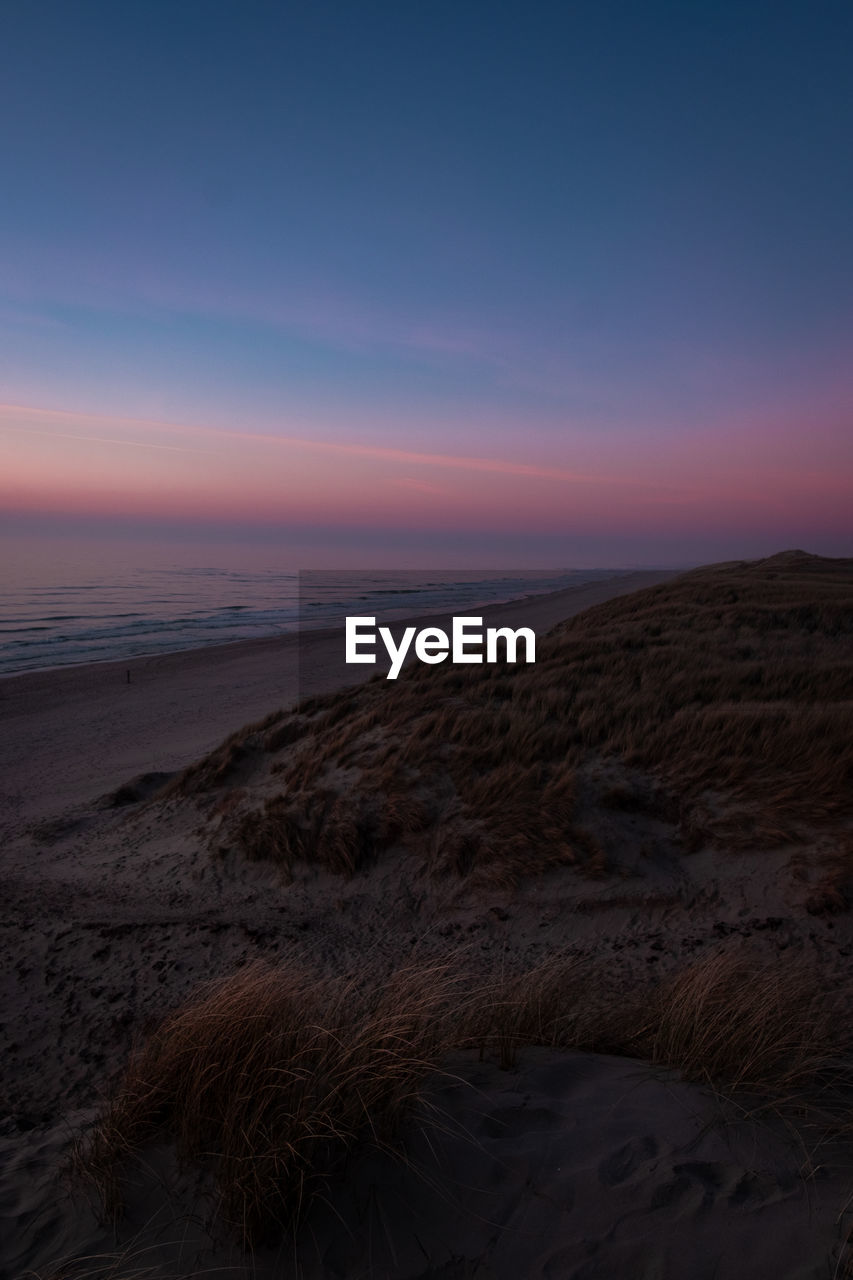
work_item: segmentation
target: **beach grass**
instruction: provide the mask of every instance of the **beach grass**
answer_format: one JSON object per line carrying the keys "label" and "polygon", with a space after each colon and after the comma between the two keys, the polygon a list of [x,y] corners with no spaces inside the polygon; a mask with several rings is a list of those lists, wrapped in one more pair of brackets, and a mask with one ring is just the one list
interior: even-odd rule
{"label": "beach grass", "polygon": [[845,1014],[851,990],[827,992],[804,963],[791,962],[782,974],[746,947],[727,944],[657,983],[645,979],[615,1000],[607,972],[564,951],[520,972],[483,975],[467,967],[464,955],[440,962],[414,964],[384,977],[366,969],[356,979],[318,977],[292,966],[257,961],[197,991],[154,1030],[135,1052],[95,1126],[77,1145],[76,1171],[95,1183],[108,1215],[121,1212],[121,1176],[129,1161],[154,1143],[173,1142],[181,1159],[199,1164],[211,1173],[219,1196],[217,1213],[247,1246],[296,1229],[317,1197],[323,1198],[353,1153],[368,1146],[400,1154],[399,1137],[428,1084],[456,1051],[476,1050],[512,1070],[525,1046],[619,1054],[670,1069],[723,1092],[761,1095],[756,1111],[799,1109],[838,1133],[849,1127],[851,1038]]}
{"label": "beach grass", "polygon": [[259,961],[203,988],[165,1019],[135,1052],[108,1107],[78,1153],[77,1167],[97,1184],[108,1214],[114,1214],[122,1203],[117,1173],[123,1159],[166,1134],[184,1160],[198,1161],[212,1170],[219,1195],[219,1215],[248,1243],[274,1230],[293,1226],[357,1143],[390,1144],[424,1077],[438,1066],[453,1040],[448,1031],[449,1008],[460,1009],[458,979],[441,964],[401,970],[377,984],[333,979]]}

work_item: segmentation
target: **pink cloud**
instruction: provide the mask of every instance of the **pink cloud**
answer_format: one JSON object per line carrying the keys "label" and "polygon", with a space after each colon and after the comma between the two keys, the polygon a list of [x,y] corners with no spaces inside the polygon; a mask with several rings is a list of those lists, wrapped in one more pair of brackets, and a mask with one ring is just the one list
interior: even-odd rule
{"label": "pink cloud", "polygon": [[735,428],[684,438],[664,451],[649,444],[599,459],[599,470],[566,466],[571,441],[560,444],[552,462],[410,450],[378,445],[100,416],[0,405],[5,465],[0,481],[0,498],[8,510],[67,512],[111,516],[384,528],[485,530],[548,534],[622,531],[626,538],[645,531],[677,538],[680,530],[849,529],[851,470],[841,455],[810,458],[808,440],[780,432],[772,419],[742,434]]}

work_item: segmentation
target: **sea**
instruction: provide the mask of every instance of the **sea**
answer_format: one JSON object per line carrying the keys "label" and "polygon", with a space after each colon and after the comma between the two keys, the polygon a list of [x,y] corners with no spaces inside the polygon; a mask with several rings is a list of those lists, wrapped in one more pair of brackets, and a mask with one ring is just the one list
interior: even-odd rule
{"label": "sea", "polygon": [[339,625],[347,615],[374,616],[380,622],[429,613],[468,613],[482,605],[558,590],[614,575],[614,569],[480,570],[306,570],[269,563],[260,564],[249,554],[231,564],[207,563],[198,553],[139,563],[124,557],[66,555],[7,557],[0,573],[0,676],[67,665],[129,658]]}

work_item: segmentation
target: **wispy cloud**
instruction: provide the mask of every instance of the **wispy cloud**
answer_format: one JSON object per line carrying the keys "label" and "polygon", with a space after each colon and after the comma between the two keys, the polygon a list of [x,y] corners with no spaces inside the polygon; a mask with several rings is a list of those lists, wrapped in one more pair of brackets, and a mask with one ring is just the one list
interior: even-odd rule
{"label": "wispy cloud", "polygon": [[[0,431],[15,432],[29,436],[35,435],[49,438],[73,440],[152,450],[161,450],[184,453],[200,452],[202,451],[191,447],[135,440],[129,438],[56,431],[46,431],[29,426],[21,426],[0,422]],[[0,406],[1,411],[6,406]]]}
{"label": "wispy cloud", "polygon": [[[509,337],[472,320],[460,323],[458,314],[376,302],[342,290],[322,280],[274,290],[261,283],[254,286],[223,275],[217,280],[172,269],[165,273],[159,265],[125,257],[113,259],[97,251],[80,248],[70,259],[68,254],[40,244],[14,258],[0,259],[0,273],[9,303],[5,305],[10,320],[51,323],[50,306],[75,307],[112,314],[139,315],[165,313],[275,329],[302,339],[347,351],[406,351],[441,358],[492,361]],[[24,271],[20,259],[32,259]]]}
{"label": "wispy cloud", "polygon": [[[66,438],[187,451],[187,446],[157,441],[144,442],[130,436],[101,433],[97,428],[124,428],[137,434],[149,430],[198,441],[204,440],[208,447],[215,447],[217,441],[257,442],[275,448],[287,447],[322,454],[390,462],[410,468],[431,468],[570,482],[576,484],[633,483],[633,477],[586,473],[561,467],[544,466],[499,458],[414,451],[375,445],[314,439],[294,435],[176,424],[153,420],[124,419],[22,406],[0,404],[0,429]],[[80,431],[67,430],[74,424],[80,424]]]}

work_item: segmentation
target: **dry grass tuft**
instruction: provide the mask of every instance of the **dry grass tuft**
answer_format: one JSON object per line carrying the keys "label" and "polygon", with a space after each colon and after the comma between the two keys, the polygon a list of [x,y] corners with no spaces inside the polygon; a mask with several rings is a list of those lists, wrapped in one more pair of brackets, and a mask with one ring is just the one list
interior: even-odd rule
{"label": "dry grass tuft", "polygon": [[313,1196],[344,1161],[351,1147],[362,1140],[390,1143],[423,1078],[448,1051],[447,1015],[457,985],[446,966],[401,971],[373,990],[257,963],[209,986],[170,1016],[134,1055],[106,1111],[78,1154],[78,1167],[96,1182],[108,1213],[115,1214],[121,1206],[119,1175],[122,1161],[150,1143],[165,1138],[175,1141],[181,1158],[198,1161],[212,1171],[221,1202],[221,1214],[248,1243],[274,1228],[292,1228]]}
{"label": "dry grass tuft", "polygon": [[839,1063],[850,1056],[853,1041],[847,1026],[851,991],[828,993],[802,958],[786,957],[784,965],[763,959],[738,945],[708,953],[664,983],[654,994],[647,1022],[639,1028],[635,1039],[638,1050],[652,1062],[677,1067],[692,1079],[734,1090],[746,1088],[768,1095],[776,1106],[816,1094],[841,1082]]}
{"label": "dry grass tuft", "polygon": [[765,1094],[775,1107],[805,1098],[812,1100],[853,1080],[853,1074],[838,1065],[852,1056],[853,1034],[848,1029],[853,986],[828,992],[802,958],[786,958],[785,966],[770,961],[740,942],[716,947],[663,981],[635,980],[629,989],[615,992],[606,967],[560,951],[531,969],[483,985],[477,1013],[468,1031],[469,1038],[496,1053],[503,1066],[513,1066],[520,1047],[534,1045],[627,1055],[681,1071],[687,1078],[731,1091],[747,1089]]}
{"label": "dry grass tuft", "polygon": [[596,1052],[625,1052],[633,1037],[640,1006],[625,998],[615,1001],[604,968],[567,951],[558,951],[527,970],[490,977],[480,985],[467,1025],[460,1028],[459,1040],[480,1048],[481,1056],[491,1051],[505,1070],[516,1066],[519,1050],[527,1046],[543,1046],[566,1050],[580,1050]]}

